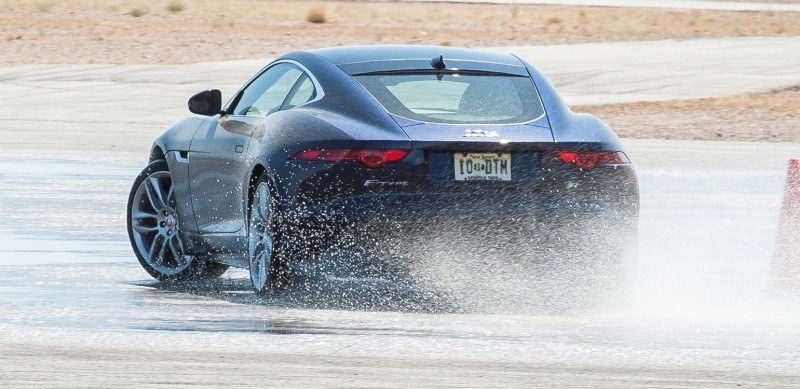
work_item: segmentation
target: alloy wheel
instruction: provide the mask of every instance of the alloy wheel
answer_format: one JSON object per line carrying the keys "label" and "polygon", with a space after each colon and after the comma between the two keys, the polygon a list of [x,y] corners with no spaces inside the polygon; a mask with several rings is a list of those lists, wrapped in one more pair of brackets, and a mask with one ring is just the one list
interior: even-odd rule
{"label": "alloy wheel", "polygon": [[175,209],[176,202],[173,190],[171,174],[167,171],[156,171],[141,182],[135,193],[131,206],[131,225],[133,241],[138,251],[146,263],[156,271],[165,275],[176,275],[190,266],[192,258],[185,254],[183,241],[180,235],[180,225]]}
{"label": "alloy wheel", "polygon": [[274,243],[273,212],[273,206],[268,185],[264,182],[260,182],[255,191],[250,211],[248,230],[248,249],[250,274],[253,285],[256,291],[262,292],[266,290],[270,280],[270,269],[272,260]]}

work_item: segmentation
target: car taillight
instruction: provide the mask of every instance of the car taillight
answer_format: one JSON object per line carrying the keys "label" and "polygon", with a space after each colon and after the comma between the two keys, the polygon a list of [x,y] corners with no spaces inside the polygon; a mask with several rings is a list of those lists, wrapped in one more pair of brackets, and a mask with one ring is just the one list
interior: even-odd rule
{"label": "car taillight", "polygon": [[567,150],[558,151],[558,155],[562,162],[575,165],[583,170],[588,170],[603,164],[626,164],[631,162],[623,152],[616,151],[594,150],[577,151]]}
{"label": "car taillight", "polygon": [[410,150],[396,149],[310,149],[299,152],[290,159],[296,160],[313,161],[342,162],[358,162],[369,168],[378,168],[387,163],[394,163],[399,162],[405,158],[408,154]]}

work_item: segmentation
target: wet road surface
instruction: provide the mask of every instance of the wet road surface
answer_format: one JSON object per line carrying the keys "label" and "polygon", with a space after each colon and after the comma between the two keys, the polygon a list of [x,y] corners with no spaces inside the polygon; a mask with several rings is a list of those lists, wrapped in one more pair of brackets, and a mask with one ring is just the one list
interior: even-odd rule
{"label": "wet road surface", "polygon": [[[798,387],[800,378],[800,300],[791,294],[773,292],[767,285],[787,157],[798,152],[798,145],[630,140],[626,142],[641,177],[642,209],[638,283],[629,309],[561,314],[536,312],[535,301],[511,300],[488,314],[479,309],[454,312],[426,294],[375,279],[344,279],[313,273],[298,275],[299,282],[273,297],[258,298],[250,292],[246,271],[232,269],[221,279],[196,288],[155,282],[138,266],[124,235],[124,209],[129,185],[142,165],[131,162],[99,163],[70,158],[0,157],[0,360],[0,387],[153,387],[181,385],[282,386],[491,386],[510,385],[534,387]],[[465,297],[481,308],[503,299],[500,274],[482,274]]]}

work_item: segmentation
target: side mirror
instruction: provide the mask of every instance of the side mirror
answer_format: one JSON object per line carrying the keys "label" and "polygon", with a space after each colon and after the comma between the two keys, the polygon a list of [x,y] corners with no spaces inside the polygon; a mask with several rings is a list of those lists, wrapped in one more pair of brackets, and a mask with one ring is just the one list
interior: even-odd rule
{"label": "side mirror", "polygon": [[189,99],[188,104],[189,111],[196,114],[207,116],[213,116],[221,112],[221,91],[214,89],[198,92]]}

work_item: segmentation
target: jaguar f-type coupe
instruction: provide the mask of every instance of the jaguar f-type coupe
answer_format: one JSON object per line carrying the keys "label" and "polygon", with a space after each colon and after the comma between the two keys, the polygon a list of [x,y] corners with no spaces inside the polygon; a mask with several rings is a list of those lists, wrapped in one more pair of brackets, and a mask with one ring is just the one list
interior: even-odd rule
{"label": "jaguar f-type coupe", "polygon": [[[368,218],[431,222],[431,215],[449,215],[478,223],[531,220],[546,226],[541,233],[570,231],[574,237],[621,234],[623,239],[602,242],[610,247],[597,247],[613,253],[618,243],[635,240],[639,201],[637,177],[618,137],[594,115],[572,113],[552,85],[535,67],[514,55],[449,47],[388,45],[329,48],[288,53],[269,63],[223,105],[220,90],[205,90],[191,97],[187,106],[193,114],[172,126],[152,144],[148,165],[135,180],[129,196],[127,226],[132,247],[143,269],[158,280],[193,280],[218,277],[230,266],[248,268],[255,291],[262,294],[274,289],[287,262],[302,261],[304,246],[333,244],[336,233]],[[395,224],[372,223],[370,229],[394,228]]]}

